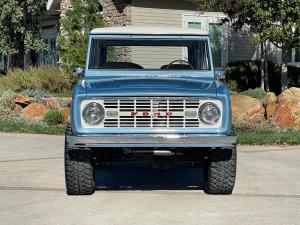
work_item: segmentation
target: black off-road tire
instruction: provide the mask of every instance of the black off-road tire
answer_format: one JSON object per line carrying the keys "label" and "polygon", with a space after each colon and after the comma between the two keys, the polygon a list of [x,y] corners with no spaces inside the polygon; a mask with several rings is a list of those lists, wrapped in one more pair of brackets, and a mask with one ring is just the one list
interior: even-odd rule
{"label": "black off-road tire", "polygon": [[[65,148],[65,178],[67,194],[70,195],[92,195],[95,191],[94,168],[92,161],[92,154],[89,150],[70,149],[66,141]],[[68,128],[66,133],[68,132]]]}
{"label": "black off-road tire", "polygon": [[219,195],[225,195],[232,194],[235,185],[236,173],[237,154],[236,147],[231,148],[233,149],[216,149],[211,151],[209,157],[205,162],[204,171],[204,177],[205,181],[204,188],[204,192],[208,194]]}

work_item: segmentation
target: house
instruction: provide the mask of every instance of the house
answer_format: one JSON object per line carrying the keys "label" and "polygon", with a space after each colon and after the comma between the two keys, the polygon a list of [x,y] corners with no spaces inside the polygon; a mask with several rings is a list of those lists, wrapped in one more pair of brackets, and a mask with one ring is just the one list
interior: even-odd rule
{"label": "house", "polygon": [[[214,63],[215,67],[222,67],[227,63],[231,61],[246,60],[254,60],[260,58],[260,46],[251,44],[251,38],[252,34],[246,31],[242,32],[236,32],[231,29],[229,25],[221,25],[220,20],[227,16],[221,12],[207,12],[203,13],[197,12],[193,3],[188,0],[99,0],[99,7],[102,11],[102,15],[106,26],[119,26],[132,25],[155,26],[182,27],[187,27],[197,29],[201,29],[209,31],[212,43]],[[65,13],[70,7],[70,0],[48,0],[47,5],[47,12],[45,16],[41,18],[42,36],[47,42],[49,46],[49,51],[39,54],[39,62],[55,65],[57,61],[56,38],[60,31],[59,24],[59,18],[64,17]],[[153,51],[146,54],[143,50],[136,50],[129,51],[125,49],[123,52],[119,52],[120,56],[127,60],[131,60],[139,63],[142,59],[144,63],[149,62],[155,63],[159,60],[157,52]],[[268,46],[268,54],[271,60],[276,63],[281,63],[281,50],[269,43]],[[291,64],[300,65],[300,49],[293,49],[291,52]],[[174,57],[169,58],[184,58],[184,52],[178,51],[172,53]]]}

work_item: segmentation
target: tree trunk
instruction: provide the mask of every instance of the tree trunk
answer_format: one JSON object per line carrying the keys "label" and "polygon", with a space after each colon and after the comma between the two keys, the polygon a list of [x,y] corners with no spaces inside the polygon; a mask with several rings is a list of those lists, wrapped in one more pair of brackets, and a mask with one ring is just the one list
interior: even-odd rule
{"label": "tree trunk", "polygon": [[269,77],[268,68],[267,53],[267,42],[264,42],[264,50],[265,48],[264,55],[264,66],[265,78],[264,76],[265,80],[264,78],[265,85],[265,89],[268,93],[270,91],[269,86]]}
{"label": "tree trunk", "polygon": [[289,50],[285,47],[287,46],[283,46],[282,49],[282,59],[281,76],[281,90],[283,91],[287,89],[288,87],[288,66]]}
{"label": "tree trunk", "polygon": [[260,45],[261,49],[261,61],[260,68],[261,80],[261,84],[260,86],[262,90],[265,90],[265,47],[264,42],[262,42],[260,43],[261,47]]}
{"label": "tree trunk", "polygon": [[9,65],[13,68],[22,68],[23,70],[24,66],[24,53],[20,52],[19,53],[12,55],[11,56],[11,65]]}

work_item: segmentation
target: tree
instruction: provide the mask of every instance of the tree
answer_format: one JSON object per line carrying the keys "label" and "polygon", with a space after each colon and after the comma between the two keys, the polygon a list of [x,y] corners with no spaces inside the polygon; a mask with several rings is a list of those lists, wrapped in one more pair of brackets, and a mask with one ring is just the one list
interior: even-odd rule
{"label": "tree", "polygon": [[32,53],[36,53],[43,50],[47,50],[47,46],[41,38],[40,35],[39,19],[41,15],[45,12],[46,8],[46,0],[0,0],[0,31],[0,54],[5,55],[12,55],[12,66],[24,68],[25,64],[24,60],[26,55],[29,61],[32,57]]}
{"label": "tree", "polygon": [[288,69],[289,51],[295,47],[300,46],[300,0],[274,0],[266,2],[266,11],[267,15],[266,17],[270,22],[270,27],[264,31],[264,35],[277,47],[282,49],[282,61],[281,82],[282,90],[287,89],[288,85]]}
{"label": "tree", "polygon": [[[262,53],[262,63],[261,70],[267,72],[266,59],[266,41],[270,41],[277,47],[282,49],[282,67],[281,80],[282,90],[286,89],[288,85],[287,72],[287,64],[290,49],[300,44],[300,0],[267,0],[269,1],[261,0],[231,0],[227,1],[217,0],[195,0],[200,9],[205,10],[213,10],[220,9],[228,14],[228,19],[223,22],[231,22],[233,27],[236,29],[240,29],[244,26],[248,26],[256,35],[254,40],[259,43],[261,43]],[[262,82],[264,79],[264,73],[262,73]]]}
{"label": "tree", "polygon": [[99,11],[99,0],[71,0],[72,7],[67,11],[65,17],[61,19],[61,33],[58,39],[59,51],[60,59],[62,63],[63,68],[70,71],[74,67],[84,67],[86,58],[86,54],[89,32],[94,28],[103,26],[103,21]]}

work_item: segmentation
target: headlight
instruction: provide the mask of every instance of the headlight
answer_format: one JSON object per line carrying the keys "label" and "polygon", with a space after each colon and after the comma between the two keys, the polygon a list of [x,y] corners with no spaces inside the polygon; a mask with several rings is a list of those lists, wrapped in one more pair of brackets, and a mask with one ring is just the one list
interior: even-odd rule
{"label": "headlight", "polygon": [[216,124],[219,120],[221,115],[220,110],[216,104],[209,102],[202,105],[199,110],[199,117],[202,122],[207,125],[211,125]]}
{"label": "headlight", "polygon": [[87,124],[91,125],[95,125],[99,124],[104,120],[105,112],[104,108],[99,104],[94,102],[87,104],[84,108],[82,114],[83,118]]}

